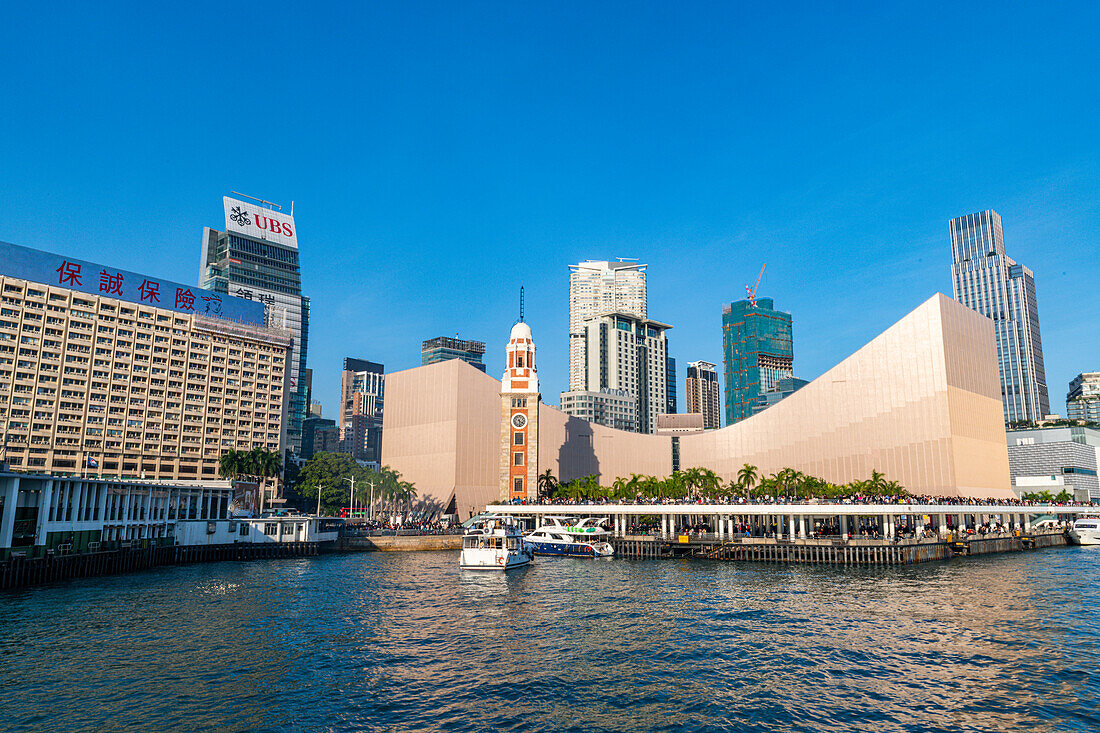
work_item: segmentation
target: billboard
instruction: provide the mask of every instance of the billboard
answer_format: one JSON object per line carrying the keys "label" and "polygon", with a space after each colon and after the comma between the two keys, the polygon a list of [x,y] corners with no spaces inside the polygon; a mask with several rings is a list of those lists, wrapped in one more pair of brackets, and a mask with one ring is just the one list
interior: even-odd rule
{"label": "billboard", "polygon": [[264,304],[163,279],[118,269],[91,262],[6,243],[0,241],[0,274],[48,285],[59,286],[91,295],[98,295],[179,312],[212,316],[254,325],[264,325]]}
{"label": "billboard", "polygon": [[238,233],[246,236],[279,244],[297,249],[296,228],[293,216],[228,197],[223,197],[226,231]]}

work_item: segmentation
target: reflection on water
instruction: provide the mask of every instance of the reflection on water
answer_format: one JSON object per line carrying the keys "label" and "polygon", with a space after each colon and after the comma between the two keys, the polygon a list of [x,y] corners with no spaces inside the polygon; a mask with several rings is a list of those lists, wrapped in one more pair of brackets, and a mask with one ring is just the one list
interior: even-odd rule
{"label": "reflection on water", "polygon": [[1097,653],[1100,633],[1099,551],[1076,548],[897,568],[849,569],[658,560],[548,558],[507,575],[458,571],[456,553],[376,553],[297,560],[198,565],[68,583],[0,596],[0,730],[499,730],[503,731],[686,730],[1099,730]]}

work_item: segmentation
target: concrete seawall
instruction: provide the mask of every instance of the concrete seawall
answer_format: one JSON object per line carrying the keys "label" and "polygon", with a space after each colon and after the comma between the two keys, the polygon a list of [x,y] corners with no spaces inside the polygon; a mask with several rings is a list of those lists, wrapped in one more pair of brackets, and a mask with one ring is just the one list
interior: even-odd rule
{"label": "concrete seawall", "polygon": [[441,535],[345,537],[341,541],[341,549],[351,551],[425,551],[460,550],[462,546],[462,535]]}

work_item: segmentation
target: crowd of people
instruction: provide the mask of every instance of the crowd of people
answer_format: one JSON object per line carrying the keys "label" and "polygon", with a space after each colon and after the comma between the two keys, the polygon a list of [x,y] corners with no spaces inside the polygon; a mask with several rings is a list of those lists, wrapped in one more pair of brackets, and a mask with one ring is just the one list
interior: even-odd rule
{"label": "crowd of people", "polygon": [[[868,496],[859,494],[840,498],[822,498],[796,499],[784,496],[758,496],[748,499],[744,496],[730,495],[681,499],[646,497],[638,497],[634,499],[600,499],[554,498],[540,500],[540,504],[569,506],[660,505],[718,505],[727,506],[750,505],[851,505],[968,506],[973,505],[1007,507],[1031,507],[1076,505],[1082,502],[1013,498],[987,499],[967,497],[945,497],[926,495],[907,495]],[[526,499],[517,499],[510,503],[518,505],[529,504]]]}

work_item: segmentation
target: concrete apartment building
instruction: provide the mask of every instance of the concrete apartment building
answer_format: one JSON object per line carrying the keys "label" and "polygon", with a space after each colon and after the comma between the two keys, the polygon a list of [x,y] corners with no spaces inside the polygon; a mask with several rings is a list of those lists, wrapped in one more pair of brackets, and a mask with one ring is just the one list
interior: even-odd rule
{"label": "concrete apartment building", "polygon": [[226,450],[280,449],[290,333],[263,326],[263,305],[222,294],[51,253],[0,243],[0,415],[3,419],[4,461],[15,470],[94,477],[143,477],[150,480],[217,479],[219,458]]}
{"label": "concrete apartment building", "polygon": [[604,314],[618,312],[643,319],[647,318],[647,296],[646,265],[620,259],[616,262],[590,260],[570,266],[569,377],[569,391],[591,389],[588,384],[585,326],[587,320]]}
{"label": "concrete apartment building", "polygon": [[720,427],[720,409],[718,376],[715,364],[703,361],[689,363],[687,370],[686,385],[687,413],[694,413],[703,415],[703,429],[716,429]]}
{"label": "concrete apartment building", "polygon": [[1070,382],[1066,400],[1067,412],[1067,418],[1071,420],[1082,420],[1094,423],[1100,423],[1100,372],[1081,373]]}

